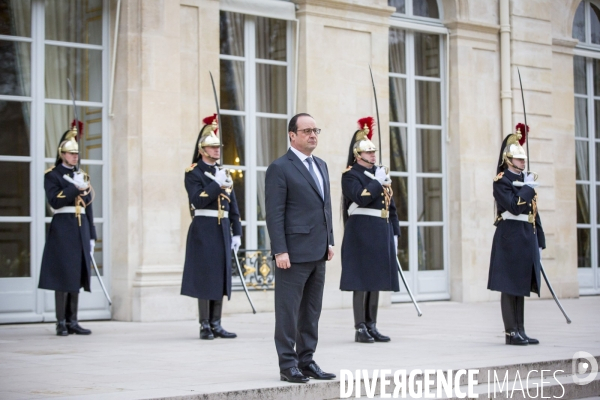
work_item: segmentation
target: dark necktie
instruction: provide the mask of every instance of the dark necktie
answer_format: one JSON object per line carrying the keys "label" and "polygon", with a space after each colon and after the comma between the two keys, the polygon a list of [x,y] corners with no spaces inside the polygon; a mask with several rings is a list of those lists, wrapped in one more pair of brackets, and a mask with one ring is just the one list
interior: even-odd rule
{"label": "dark necktie", "polygon": [[313,166],[313,161],[312,157],[307,157],[306,160],[309,166],[309,171],[312,177],[316,184],[320,194],[323,200],[324,196],[320,184],[314,169]]}

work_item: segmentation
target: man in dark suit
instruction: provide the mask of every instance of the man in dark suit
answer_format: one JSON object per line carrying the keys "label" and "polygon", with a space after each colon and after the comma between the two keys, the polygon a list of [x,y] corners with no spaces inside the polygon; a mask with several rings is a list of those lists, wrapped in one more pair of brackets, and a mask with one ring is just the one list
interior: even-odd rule
{"label": "man in dark suit", "polygon": [[321,311],[325,274],[325,262],[333,258],[333,238],[330,190],[328,171],[324,161],[311,155],[317,146],[320,130],[316,126],[316,122],[309,114],[301,113],[291,119],[287,128],[291,146],[286,154],[273,162],[266,171],[266,222],[277,267],[275,273],[275,343],[278,354],[281,380],[298,383],[308,382],[310,376],[315,379],[333,379],[336,375],[322,371],[313,359],[318,340],[318,323]]}

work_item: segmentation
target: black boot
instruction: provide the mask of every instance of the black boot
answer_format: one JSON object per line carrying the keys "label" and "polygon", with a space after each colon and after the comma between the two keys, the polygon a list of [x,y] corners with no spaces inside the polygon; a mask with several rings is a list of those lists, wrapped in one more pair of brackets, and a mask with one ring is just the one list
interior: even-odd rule
{"label": "black boot", "polygon": [[539,340],[532,338],[528,337],[525,332],[524,327],[524,298],[525,297],[521,296],[516,297],[517,313],[516,312],[518,329],[519,333],[522,337],[528,341],[528,344],[539,344]]}
{"label": "black boot", "polygon": [[377,330],[376,326],[378,306],[379,292],[377,291],[372,291],[367,293],[366,312],[366,325],[369,333],[373,338],[377,342],[388,342],[391,340],[390,337],[383,335]]}
{"label": "black boot", "polygon": [[78,299],[79,293],[68,293],[67,298],[66,318],[68,331],[69,334],[90,335],[92,331],[84,328],[79,325],[77,316],[78,312]]}
{"label": "black boot", "polygon": [[210,326],[209,320],[210,316],[210,300],[198,299],[199,316],[200,324],[200,339],[207,340],[213,340],[214,336]]}
{"label": "black boot", "polygon": [[68,336],[68,331],[66,323],[65,317],[67,298],[67,293],[63,292],[55,291],[55,312],[57,321],[56,326],[56,336]]}
{"label": "black boot", "polygon": [[366,326],[365,323],[360,323],[354,328],[356,328],[355,337],[355,342],[364,343],[374,343],[374,338],[370,335]]}
{"label": "black boot", "polygon": [[229,332],[222,328],[221,323],[222,304],[222,300],[216,301],[211,299],[210,304],[210,325],[213,332],[214,338],[219,338],[217,337],[229,339],[236,338],[237,336],[235,333]]}
{"label": "black boot", "polygon": [[501,304],[502,316],[505,328],[505,343],[508,345],[527,345],[529,341],[521,336],[518,329],[517,316],[517,297],[502,292],[501,297]]}
{"label": "black boot", "polygon": [[368,332],[368,330],[365,324],[366,319],[365,318],[366,311],[365,306],[366,292],[362,291],[353,291],[353,300],[354,326],[356,330],[355,335],[355,342],[364,343],[372,343],[375,341],[372,337]]}

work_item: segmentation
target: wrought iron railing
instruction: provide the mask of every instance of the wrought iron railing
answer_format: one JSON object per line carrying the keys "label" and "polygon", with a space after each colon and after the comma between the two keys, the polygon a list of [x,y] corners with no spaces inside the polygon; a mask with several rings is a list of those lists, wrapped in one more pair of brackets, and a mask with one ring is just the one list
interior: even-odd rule
{"label": "wrought iron railing", "polygon": [[[249,290],[273,290],[275,283],[274,273],[276,266],[269,249],[239,249],[237,256],[240,264],[246,285]],[[232,290],[243,290],[235,260],[232,257]]]}

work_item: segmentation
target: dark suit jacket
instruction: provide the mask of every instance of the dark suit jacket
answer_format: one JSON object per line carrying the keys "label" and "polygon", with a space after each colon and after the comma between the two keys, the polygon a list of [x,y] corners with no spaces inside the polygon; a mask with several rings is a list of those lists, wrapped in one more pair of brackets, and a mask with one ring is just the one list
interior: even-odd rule
{"label": "dark suit jacket", "polygon": [[324,193],[324,201],[321,197],[317,186],[305,165],[290,149],[286,154],[273,162],[268,168],[266,174],[265,196],[266,204],[266,221],[271,243],[271,254],[289,253],[290,261],[294,263],[312,262],[326,259],[328,246],[334,244],[333,235],[329,177],[326,163],[322,160],[313,156],[315,163],[323,178]]}

